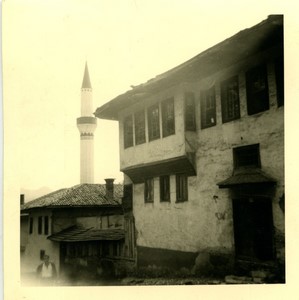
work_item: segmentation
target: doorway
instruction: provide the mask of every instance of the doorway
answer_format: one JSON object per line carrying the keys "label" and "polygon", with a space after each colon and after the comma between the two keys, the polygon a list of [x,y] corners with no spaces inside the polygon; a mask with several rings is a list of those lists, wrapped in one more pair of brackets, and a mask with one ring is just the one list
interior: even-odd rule
{"label": "doorway", "polygon": [[272,203],[271,198],[263,197],[253,197],[251,198],[243,198],[233,199],[234,236],[235,240],[235,250],[237,258],[254,260],[259,261],[268,261],[274,259],[273,224]]}

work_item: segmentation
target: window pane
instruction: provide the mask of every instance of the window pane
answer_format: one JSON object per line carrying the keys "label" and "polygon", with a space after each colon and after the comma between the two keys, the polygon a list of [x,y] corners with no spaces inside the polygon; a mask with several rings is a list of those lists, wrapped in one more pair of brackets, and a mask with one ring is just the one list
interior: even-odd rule
{"label": "window pane", "polygon": [[240,118],[239,94],[238,81],[238,77],[236,76],[234,77],[229,79],[221,83],[221,93],[222,115],[222,120],[223,122],[227,122]]}
{"label": "window pane", "polygon": [[30,221],[29,226],[29,234],[32,234],[33,232],[33,219],[34,218],[30,217],[30,219],[29,223]]}
{"label": "window pane", "polygon": [[160,179],[160,200],[161,202],[166,201],[170,201],[170,181],[169,176],[161,176]]}
{"label": "window pane", "polygon": [[145,202],[153,202],[154,200],[154,182],[152,178],[148,178],[150,179],[146,179],[144,185],[144,198]]}
{"label": "window pane", "polygon": [[174,102],[173,98],[169,99],[168,99],[162,102],[162,121],[163,137],[165,137],[175,133],[175,129],[174,112]]}
{"label": "window pane", "polygon": [[215,89],[213,86],[211,89],[205,90],[201,92],[201,127],[202,129],[210,127],[216,125],[216,108],[215,93]]}
{"label": "window pane", "polygon": [[129,116],[125,118],[124,123],[124,148],[127,148],[133,146],[133,121],[132,116]]}
{"label": "window pane", "polygon": [[42,216],[38,217],[38,234],[42,234],[42,217],[40,217]]}
{"label": "window pane", "polygon": [[181,202],[189,200],[188,199],[188,183],[187,176],[184,174],[177,174],[176,177],[176,198],[177,202]]}
{"label": "window pane", "polygon": [[248,115],[250,115],[264,111],[269,109],[268,83],[267,82],[267,71],[266,64],[249,70],[246,74],[246,85],[247,103],[247,107]]}
{"label": "window pane", "polygon": [[136,145],[140,144],[145,143],[145,114],[143,110],[134,114],[135,124],[135,143]]}
{"label": "window pane", "polygon": [[45,216],[44,221],[45,222],[44,225],[44,234],[47,235],[48,235],[49,227],[49,220],[48,216]]}
{"label": "window pane", "polygon": [[148,129],[149,141],[154,140],[160,138],[160,133],[159,114],[159,106],[157,105],[151,106],[153,107],[148,108]]}
{"label": "window pane", "polygon": [[185,130],[188,131],[196,131],[195,111],[195,98],[193,93],[191,92],[189,92],[185,94]]}
{"label": "window pane", "polygon": [[254,144],[256,145],[252,145],[235,148],[233,149],[234,153],[234,164],[235,168],[244,167],[260,167],[260,159],[259,144]]}

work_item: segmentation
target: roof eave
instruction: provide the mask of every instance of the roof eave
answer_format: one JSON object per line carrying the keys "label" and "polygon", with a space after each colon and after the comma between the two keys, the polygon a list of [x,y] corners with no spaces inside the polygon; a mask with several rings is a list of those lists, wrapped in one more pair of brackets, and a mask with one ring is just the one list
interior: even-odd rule
{"label": "roof eave", "polygon": [[[223,49],[229,52],[228,50],[234,51],[235,45],[241,41],[246,41],[250,34],[262,26],[265,26],[264,31],[271,32],[279,26],[281,27],[283,23],[283,19],[281,15],[274,16],[270,16],[266,19],[252,27],[243,30],[225,40],[202,52],[196,56],[174,68],[163,73],[150,80],[145,83],[141,84],[111,100],[102,106],[98,108],[94,114],[97,117],[101,119],[114,120],[118,120],[118,112],[139,100],[138,95],[143,94],[143,99],[145,94],[150,94],[155,92],[161,88],[161,84],[165,89],[165,86],[170,87],[176,84],[180,75],[189,74],[192,68],[198,68],[199,62],[209,58],[213,59],[216,54]],[[226,56],[237,61],[241,58],[226,52]],[[200,75],[204,77],[205,71],[200,71],[203,73]],[[220,61],[222,64],[224,60],[222,56]],[[246,56],[246,52],[242,54]],[[228,64],[232,64],[231,60]],[[194,67],[195,63],[198,65]]]}

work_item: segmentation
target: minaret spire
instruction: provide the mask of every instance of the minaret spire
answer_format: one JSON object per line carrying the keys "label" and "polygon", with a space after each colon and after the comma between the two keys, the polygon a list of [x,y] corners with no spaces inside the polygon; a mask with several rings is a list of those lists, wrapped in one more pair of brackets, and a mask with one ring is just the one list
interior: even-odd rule
{"label": "minaret spire", "polygon": [[94,133],[97,126],[97,121],[93,114],[92,88],[89,75],[88,67],[86,61],[83,79],[81,89],[81,117],[77,118],[77,126],[79,130],[80,134],[80,183],[94,183]]}
{"label": "minaret spire", "polygon": [[88,68],[87,62],[86,60],[85,67],[84,75],[83,79],[81,89],[92,89],[91,83],[90,80]]}

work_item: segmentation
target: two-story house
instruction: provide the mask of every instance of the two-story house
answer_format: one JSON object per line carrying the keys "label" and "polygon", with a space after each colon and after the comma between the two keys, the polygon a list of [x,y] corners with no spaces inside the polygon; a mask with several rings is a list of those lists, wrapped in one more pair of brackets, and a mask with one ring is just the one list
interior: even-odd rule
{"label": "two-story house", "polygon": [[133,200],[133,212],[136,226],[137,266],[163,266],[173,268],[187,267],[198,271],[223,269],[228,270],[237,263],[252,267],[257,266],[284,264],[284,96],[283,16],[273,15],[260,23],[235,35],[212,47],[186,62],[120,95],[97,109],[95,115],[102,119],[119,121],[120,166],[125,175],[125,189]]}
{"label": "two-story house", "polygon": [[53,192],[21,205],[21,271],[24,275],[35,272],[37,267],[41,262],[45,254],[50,255],[51,260],[55,263],[60,275],[75,275],[83,271],[95,275],[104,275],[113,274],[125,265],[134,263],[134,241],[131,237],[134,233],[134,228],[131,224],[131,219],[128,215],[131,208],[126,209],[122,206],[123,186],[119,184],[113,184],[113,179],[106,179],[106,185],[100,184],[81,184]]}

